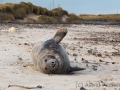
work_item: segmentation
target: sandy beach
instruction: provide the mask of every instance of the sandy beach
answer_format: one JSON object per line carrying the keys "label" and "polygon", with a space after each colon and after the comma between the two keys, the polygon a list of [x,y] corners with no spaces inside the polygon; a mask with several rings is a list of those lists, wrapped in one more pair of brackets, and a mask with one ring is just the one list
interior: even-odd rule
{"label": "sandy beach", "polygon": [[[36,25],[20,25],[12,24],[8,25],[2,24],[0,26],[0,81],[0,90],[120,90],[120,27],[118,26],[112,25],[114,26],[106,25],[77,25],[73,24],[69,25]],[[61,43],[64,47],[68,53],[71,63],[71,65],[76,65],[80,67],[84,67],[87,69],[86,70],[74,72],[72,74],[58,75],[52,75],[44,74],[34,69],[33,64],[31,58],[31,51],[34,44],[40,41],[45,41],[53,37],[57,30],[62,27],[66,27],[68,30],[68,32],[66,36],[62,41]],[[17,31],[14,33],[6,31],[11,27],[15,27]]]}

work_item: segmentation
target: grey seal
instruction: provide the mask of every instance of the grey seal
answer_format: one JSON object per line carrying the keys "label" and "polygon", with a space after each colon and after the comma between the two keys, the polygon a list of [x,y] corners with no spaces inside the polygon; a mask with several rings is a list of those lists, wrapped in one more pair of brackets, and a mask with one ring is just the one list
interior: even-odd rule
{"label": "grey seal", "polygon": [[44,42],[39,42],[34,45],[32,50],[31,57],[32,55],[32,60],[36,69],[43,73],[48,74],[64,74],[69,73],[73,71],[85,70],[84,69],[86,68],[72,67],[70,65],[70,61],[67,53],[65,49],[62,45],[60,45],[61,40],[65,37],[68,31],[67,32],[67,28],[61,28],[63,29],[59,29],[56,33],[54,37]]}

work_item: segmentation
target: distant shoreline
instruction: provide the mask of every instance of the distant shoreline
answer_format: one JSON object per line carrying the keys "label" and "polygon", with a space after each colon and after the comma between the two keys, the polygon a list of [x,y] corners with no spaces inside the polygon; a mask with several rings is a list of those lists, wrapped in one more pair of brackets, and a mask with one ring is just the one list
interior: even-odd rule
{"label": "distant shoreline", "polygon": [[87,24],[94,25],[120,25],[120,22],[112,22],[98,21],[84,21],[80,23],[47,23],[33,22],[13,22],[15,21],[11,22],[8,22],[0,21],[0,24],[4,23],[3,24],[5,23],[6,24],[12,23],[10,24],[71,24],[69,25],[74,24],[79,25],[84,24],[89,25]]}

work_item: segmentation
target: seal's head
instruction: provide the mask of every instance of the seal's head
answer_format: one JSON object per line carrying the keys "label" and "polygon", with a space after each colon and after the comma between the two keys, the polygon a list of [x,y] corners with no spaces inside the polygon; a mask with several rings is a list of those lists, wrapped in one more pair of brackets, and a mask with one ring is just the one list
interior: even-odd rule
{"label": "seal's head", "polygon": [[56,71],[59,66],[57,65],[59,65],[58,62],[59,61],[55,58],[56,57],[51,55],[47,55],[42,58],[42,62],[40,66],[42,72],[50,74],[48,73],[56,73]]}

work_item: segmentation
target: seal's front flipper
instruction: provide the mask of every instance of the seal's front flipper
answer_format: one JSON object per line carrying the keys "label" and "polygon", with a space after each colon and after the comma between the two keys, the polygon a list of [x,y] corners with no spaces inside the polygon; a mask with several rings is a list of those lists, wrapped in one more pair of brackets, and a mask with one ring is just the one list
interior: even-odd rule
{"label": "seal's front flipper", "polygon": [[78,66],[74,67],[70,67],[70,71],[69,72],[77,71],[84,70],[87,68],[76,67]]}
{"label": "seal's front flipper", "polygon": [[63,28],[58,30],[53,38],[56,44],[60,43],[61,40],[66,36],[67,32],[67,28]]}

